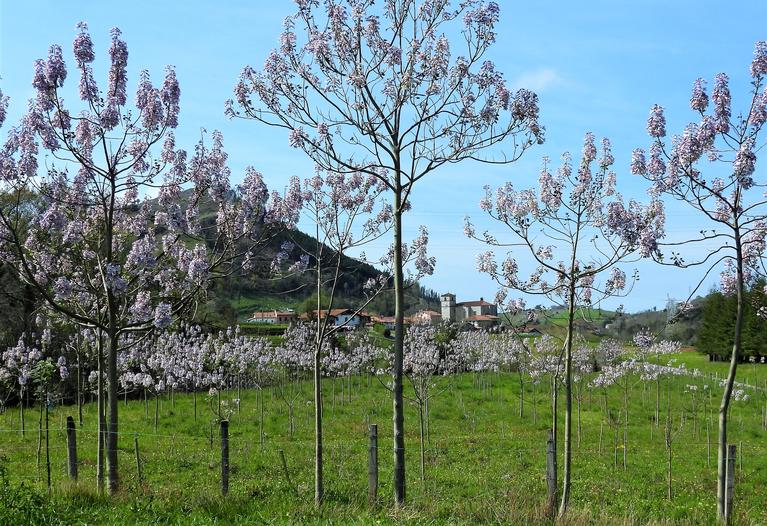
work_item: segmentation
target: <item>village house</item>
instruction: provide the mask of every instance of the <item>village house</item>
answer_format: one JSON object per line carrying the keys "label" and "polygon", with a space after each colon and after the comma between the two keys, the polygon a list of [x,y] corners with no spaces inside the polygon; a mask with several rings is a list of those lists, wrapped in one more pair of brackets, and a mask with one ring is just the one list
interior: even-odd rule
{"label": "village house", "polygon": [[382,324],[385,328],[390,330],[394,330],[395,326],[395,317],[391,316],[387,316],[373,315],[372,318],[372,322],[376,324]]}
{"label": "village house", "polygon": [[442,321],[442,317],[440,313],[435,311],[429,310],[421,310],[412,315],[410,318],[411,323],[415,325],[437,325]]}
{"label": "village house", "polygon": [[288,324],[295,320],[297,316],[295,312],[291,311],[280,311],[275,310],[271,311],[261,311],[253,313],[252,317],[246,321],[254,323],[277,324]]}
{"label": "village house", "polygon": [[[329,315],[330,321],[335,327],[342,327],[346,329],[351,330],[365,325],[371,321],[371,316],[367,313],[363,311],[358,313],[352,309],[338,308],[340,309],[331,309],[329,313],[326,310],[320,311],[320,318],[324,320],[324,317]],[[312,320],[317,319],[318,315],[316,310],[301,314],[300,318],[303,320]]]}

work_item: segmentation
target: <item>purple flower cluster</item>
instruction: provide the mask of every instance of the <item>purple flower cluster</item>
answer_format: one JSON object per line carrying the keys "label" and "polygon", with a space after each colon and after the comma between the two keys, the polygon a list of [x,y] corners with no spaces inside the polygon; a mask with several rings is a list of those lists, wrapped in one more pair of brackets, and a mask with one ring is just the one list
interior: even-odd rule
{"label": "purple flower cluster", "polygon": [[651,137],[660,138],[665,137],[666,133],[666,127],[665,129],[666,122],[662,107],[656,104],[651,110],[647,123],[647,132]]}

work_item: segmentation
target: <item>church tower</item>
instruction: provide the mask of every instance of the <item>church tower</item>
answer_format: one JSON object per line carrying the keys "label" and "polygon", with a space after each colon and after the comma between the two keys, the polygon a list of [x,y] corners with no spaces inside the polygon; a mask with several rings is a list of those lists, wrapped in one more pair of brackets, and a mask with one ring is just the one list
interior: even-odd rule
{"label": "church tower", "polygon": [[456,322],[456,298],[454,294],[450,293],[446,293],[440,296],[441,302],[441,312],[442,320],[445,321]]}

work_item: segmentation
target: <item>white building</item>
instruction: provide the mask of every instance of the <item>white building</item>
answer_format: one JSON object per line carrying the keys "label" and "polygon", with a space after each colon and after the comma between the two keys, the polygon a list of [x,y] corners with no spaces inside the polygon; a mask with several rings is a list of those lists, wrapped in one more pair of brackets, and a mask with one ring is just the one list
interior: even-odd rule
{"label": "white building", "polygon": [[255,312],[247,321],[255,323],[278,324],[286,324],[290,323],[296,319],[296,314],[292,311],[280,311],[274,310],[272,311],[265,311]]}
{"label": "white building", "polygon": [[[356,313],[356,310],[339,308],[330,310],[330,312],[324,311],[320,311],[320,317],[323,318],[329,314],[331,324],[337,327],[342,327],[350,330],[358,327],[363,326],[371,321],[370,315],[364,312]],[[300,318],[304,320],[316,320],[318,316],[317,310],[300,315]]]}

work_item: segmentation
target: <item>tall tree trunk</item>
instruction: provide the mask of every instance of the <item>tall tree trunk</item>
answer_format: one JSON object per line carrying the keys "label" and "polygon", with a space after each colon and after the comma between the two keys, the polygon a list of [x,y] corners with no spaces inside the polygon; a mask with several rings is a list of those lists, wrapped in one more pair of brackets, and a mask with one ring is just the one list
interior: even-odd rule
{"label": "tall tree trunk", "polygon": [[406,496],[405,461],[404,403],[403,394],[403,360],[404,338],[404,288],[402,242],[402,189],[398,173],[394,198],[394,245],[393,250],[394,270],[395,306],[395,330],[393,368],[392,372],[393,380],[393,403],[394,467],[394,492],[395,506],[399,507],[404,505]]}
{"label": "tall tree trunk", "polygon": [[25,435],[25,424],[24,401],[24,393],[25,391],[22,385],[19,391],[20,415],[21,433],[22,439]]}
{"label": "tall tree trunk", "polygon": [[[316,327],[313,372],[314,387],[315,431],[315,505],[319,507],[324,497],[323,462],[323,433],[321,375],[321,353],[325,334],[325,324],[329,318],[333,295],[328,306],[327,316],[323,321],[321,314],[323,308],[322,301],[322,259],[323,247],[320,241],[319,216],[315,221],[317,246],[316,247],[316,291],[317,295],[316,314]],[[333,285],[335,288],[336,281]]]}
{"label": "tall tree trunk", "polygon": [[737,296],[737,308],[732,351],[729,370],[719,410],[718,455],[717,480],[717,516],[719,521],[725,522],[725,515],[726,468],[727,462],[727,430],[729,406],[734,385],[741,347],[744,312],[744,284],[742,247],[740,233],[736,225],[735,234],[736,262]]}
{"label": "tall tree trunk", "polygon": [[569,294],[568,319],[568,331],[566,344],[565,371],[565,426],[564,449],[564,467],[562,497],[558,514],[562,518],[565,514],[568,507],[570,494],[571,478],[572,434],[572,354],[574,331],[575,295],[575,289],[576,283],[571,274],[571,280]]}
{"label": "tall tree trunk", "polygon": [[38,402],[40,403],[39,408],[38,436],[36,456],[36,468],[38,471],[38,477],[39,473],[42,452],[43,430],[43,422],[44,402],[42,399]]}
{"label": "tall tree trunk", "polygon": [[76,385],[77,393],[77,404],[78,410],[79,426],[82,427],[83,425],[83,405],[82,382],[81,357],[80,355],[79,338],[78,336],[77,347],[77,355],[76,353],[77,361],[77,387]]}
{"label": "tall tree trunk", "polygon": [[118,339],[113,324],[108,335],[109,343],[107,357],[107,372],[108,380],[107,384],[108,394],[108,422],[106,440],[106,458],[108,477],[108,485],[109,493],[113,494],[117,492],[119,486],[118,469],[118,456],[117,452],[118,440],[118,386],[117,363]]}
{"label": "tall tree trunk", "polygon": [[51,489],[51,468],[50,455],[49,432],[49,410],[47,402],[47,391],[44,396],[43,402],[45,406],[45,446],[47,485],[48,491],[50,495]]}
{"label": "tall tree trunk", "polygon": [[[558,477],[558,432],[559,428],[558,423],[558,372],[552,376],[551,383],[551,408],[552,412],[551,419],[551,426],[553,442],[552,447],[553,451],[552,474],[553,480],[557,481]],[[549,513],[553,516],[556,506],[557,497],[556,492],[551,496]]]}
{"label": "tall tree trunk", "polygon": [[425,439],[424,408],[424,404],[422,401],[419,405],[419,413],[420,435],[420,475],[421,481],[425,481]]}
{"label": "tall tree trunk", "polygon": [[[315,349],[314,364],[314,384],[315,418],[315,504],[319,507],[324,497],[323,474],[323,441],[322,418],[321,370],[320,365],[320,348]],[[317,343],[321,346],[321,341]]]}
{"label": "tall tree trunk", "polygon": [[97,445],[97,491],[102,494],[104,487],[104,468],[105,422],[104,385],[103,379],[104,375],[103,336],[99,329],[97,336],[97,368],[98,372],[97,383],[97,410],[98,414]]}

